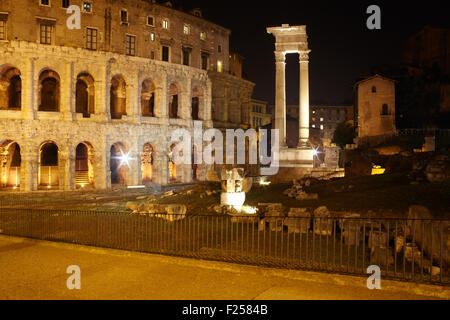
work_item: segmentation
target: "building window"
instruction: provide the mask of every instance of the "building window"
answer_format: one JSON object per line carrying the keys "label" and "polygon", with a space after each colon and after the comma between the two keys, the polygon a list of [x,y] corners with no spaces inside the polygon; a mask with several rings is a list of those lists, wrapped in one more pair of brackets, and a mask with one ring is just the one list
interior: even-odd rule
{"label": "building window", "polygon": [[166,19],[165,18],[162,22],[162,27],[165,29],[169,29],[169,21]]}
{"label": "building window", "polygon": [[126,55],[129,55],[134,56],[135,54],[135,48],[136,38],[135,36],[127,35],[126,36]]}
{"label": "building window", "polygon": [[189,35],[190,33],[190,29],[189,25],[187,25],[185,24],[183,28],[183,31],[185,35]]}
{"label": "building window", "polygon": [[182,52],[183,65],[188,66],[190,65],[190,54],[192,49],[187,47],[183,47]]}
{"label": "building window", "polygon": [[50,6],[50,0],[40,0],[40,5],[46,6]]}
{"label": "building window", "polygon": [[324,128],[324,126],[322,125],[320,125],[320,130],[323,130]]}
{"label": "building window", "polygon": [[92,50],[97,50],[97,29],[89,28],[87,28],[86,31],[86,48]]}
{"label": "building window", "polygon": [[124,24],[128,24],[128,14],[127,10],[121,10],[121,23]]}
{"label": "building window", "polygon": [[153,51],[151,51],[150,57],[153,61],[155,58],[155,52]]}
{"label": "building window", "polygon": [[321,117],[320,120],[322,123],[324,120],[324,118]]}
{"label": "building window", "polygon": [[377,91],[376,86],[373,86],[372,89],[372,93],[376,93]]}
{"label": "building window", "polygon": [[167,46],[162,46],[162,61],[170,62],[169,61],[169,47]]}
{"label": "building window", "polygon": [[62,8],[68,8],[70,5],[70,1],[68,0],[62,0]]}
{"label": "building window", "polygon": [[155,33],[151,33],[150,37],[151,41],[155,41]]}
{"label": "building window", "polygon": [[89,13],[93,12],[92,11],[92,7],[91,3],[87,2],[84,2],[83,5],[83,11]]}
{"label": "building window", "polygon": [[381,115],[389,115],[389,111],[388,106],[387,104],[383,104],[382,107],[382,111]]}
{"label": "building window", "polygon": [[45,24],[41,24],[40,27],[40,43],[43,44],[51,44],[52,42],[52,38],[53,26],[51,25]]}
{"label": "building window", "polygon": [[312,124],[312,128],[315,128],[316,127],[315,124]]}
{"label": "building window", "polygon": [[202,40],[206,40],[206,33],[205,32],[201,32],[200,35],[200,39]]}
{"label": "building window", "polygon": [[218,45],[218,52],[221,53],[222,51],[222,46],[220,45]]}
{"label": "building window", "polygon": [[217,61],[217,72],[222,72],[223,70],[223,68],[222,61],[218,60],[220,61]]}
{"label": "building window", "polygon": [[150,26],[154,26],[154,18],[151,16],[147,16],[147,25]]}
{"label": "building window", "polygon": [[208,53],[202,52],[201,55],[201,68],[204,70],[208,70],[209,53],[208,55]]}
{"label": "building window", "polygon": [[6,40],[6,21],[4,20],[0,20],[0,40]]}

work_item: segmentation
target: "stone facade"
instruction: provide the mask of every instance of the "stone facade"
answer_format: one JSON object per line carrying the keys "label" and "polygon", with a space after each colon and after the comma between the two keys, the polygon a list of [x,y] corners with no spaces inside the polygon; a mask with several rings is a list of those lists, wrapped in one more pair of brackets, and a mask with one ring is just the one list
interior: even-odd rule
{"label": "stone facade", "polygon": [[[205,129],[212,127],[214,105],[217,112],[225,105],[231,105],[232,121],[240,125],[248,111],[245,101],[249,101],[254,84],[229,74],[229,31],[201,18],[199,13],[191,14],[149,1],[85,1],[91,4],[90,13],[82,6],[80,30],[69,30],[66,26],[67,15],[61,1],[18,0],[0,2],[0,19],[5,22],[4,39],[0,41],[0,125],[1,187],[30,191],[41,189],[73,190],[79,188],[107,189],[116,186],[134,186],[151,183],[166,184],[174,182],[190,182],[196,179],[203,180],[208,169],[203,166],[182,165],[178,167],[171,161],[173,146],[170,141],[171,132],[179,127],[192,132],[196,121],[200,122]],[[223,98],[213,102],[214,88],[232,88]],[[163,47],[169,47],[168,61],[163,61]],[[95,33],[95,47],[92,40]]]}
{"label": "stone facade", "polygon": [[381,136],[391,135],[396,133],[395,116],[395,81],[378,75],[359,81],[355,86],[357,99],[356,106],[357,136],[359,140],[366,138]]}

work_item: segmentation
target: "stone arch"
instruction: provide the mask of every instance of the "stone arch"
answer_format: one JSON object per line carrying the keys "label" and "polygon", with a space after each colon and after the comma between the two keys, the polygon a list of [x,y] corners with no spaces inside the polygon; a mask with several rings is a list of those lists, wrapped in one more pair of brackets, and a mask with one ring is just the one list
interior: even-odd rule
{"label": "stone arch", "polygon": [[38,111],[60,112],[60,78],[57,72],[48,69],[41,72],[39,76],[39,91]]}
{"label": "stone arch", "polygon": [[94,169],[95,165],[94,154],[94,148],[90,142],[85,141],[80,143],[76,146],[75,153],[75,170],[76,188],[83,188],[94,187]]}
{"label": "stone arch", "polygon": [[169,118],[171,118],[175,119],[180,117],[181,113],[180,110],[181,112],[180,105],[181,107],[180,98],[180,92],[179,87],[176,83],[172,83],[169,88]]}
{"label": "stone arch", "polygon": [[142,83],[140,100],[141,102],[141,110],[142,116],[147,117],[155,117],[155,92],[156,94],[155,86],[154,82],[150,79],[145,79]]}
{"label": "stone arch", "polygon": [[202,116],[201,115],[204,107],[203,104],[203,89],[197,86],[193,88],[192,93],[192,99],[191,116],[193,120],[201,120]]}
{"label": "stone arch", "polygon": [[14,190],[20,187],[20,180],[21,158],[21,152],[19,144],[15,141],[9,140],[5,140],[0,145],[0,155],[1,163],[0,174],[1,188],[14,189]]}
{"label": "stone arch", "polygon": [[60,174],[59,165],[59,147],[55,142],[51,141],[46,141],[41,144],[39,150],[39,163],[38,180],[38,184],[41,188],[45,188],[49,189],[59,187]]}
{"label": "stone arch", "polygon": [[111,182],[112,186],[116,185],[120,185],[125,186],[128,184],[130,172],[128,155],[129,153],[128,147],[124,143],[120,142],[115,142],[117,143],[112,144],[110,150],[110,160]]}
{"label": "stone arch", "polygon": [[123,115],[127,115],[126,105],[127,103],[127,85],[125,80],[122,75],[118,74],[113,77],[111,81],[110,90],[110,107],[111,119],[121,119]]}
{"label": "stone arch", "polygon": [[154,146],[150,143],[146,143],[143,147],[141,155],[141,164],[142,180],[142,184],[145,185],[155,181],[155,172],[156,174],[155,165],[155,150]]}
{"label": "stone arch", "polygon": [[22,83],[20,70],[18,68],[10,66],[6,66],[0,73],[0,109],[21,110],[21,103]]}
{"label": "stone arch", "polygon": [[95,82],[94,78],[90,74],[86,72],[82,72],[77,76],[75,97],[76,113],[82,113],[84,118],[89,118],[91,114],[95,114]]}

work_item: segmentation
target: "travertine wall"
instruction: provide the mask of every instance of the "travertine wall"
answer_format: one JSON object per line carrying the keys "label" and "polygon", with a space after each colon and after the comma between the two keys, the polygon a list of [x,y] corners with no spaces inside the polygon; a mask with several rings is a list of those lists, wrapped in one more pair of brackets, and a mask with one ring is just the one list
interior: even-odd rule
{"label": "travertine wall", "polygon": [[[48,46],[22,41],[12,41],[0,44],[0,72],[10,67],[15,67],[20,71],[22,82],[22,104],[20,110],[0,110],[0,143],[11,141],[19,144],[22,157],[20,183],[21,190],[29,191],[38,189],[39,151],[42,143],[50,141],[58,145],[60,189],[70,190],[75,188],[75,148],[79,143],[84,142],[91,146],[94,166],[94,184],[96,188],[102,189],[111,187],[109,162],[111,146],[115,143],[120,143],[132,158],[126,185],[139,185],[141,181],[140,157],[145,143],[151,143],[154,149],[155,182],[165,184],[169,183],[168,172],[168,156],[170,145],[170,134],[174,129],[182,127],[192,131],[194,123],[191,119],[191,97],[194,87],[200,88],[203,93],[200,100],[200,116],[204,127],[211,127],[211,84],[206,71],[195,68],[155,61],[137,57],[131,57],[108,52],[102,52],[56,46]],[[57,73],[61,80],[60,112],[51,112],[37,111],[39,96],[38,78],[41,72],[50,69]],[[83,118],[82,114],[75,113],[75,84],[78,73],[87,72],[95,79],[95,109],[90,118]],[[127,115],[120,120],[111,120],[109,105],[111,79],[119,73],[126,81],[126,105]],[[141,117],[140,95],[141,85],[144,79],[151,79],[155,86],[155,109],[156,117]],[[168,105],[169,87],[173,82],[178,86],[180,119],[168,119]],[[192,170],[189,164],[181,169],[180,182],[187,182],[192,180]]]}

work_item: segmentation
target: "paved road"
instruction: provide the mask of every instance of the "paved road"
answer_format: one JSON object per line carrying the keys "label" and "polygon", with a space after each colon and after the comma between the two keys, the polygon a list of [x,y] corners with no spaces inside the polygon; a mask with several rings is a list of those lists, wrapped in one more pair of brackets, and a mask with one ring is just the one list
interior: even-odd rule
{"label": "paved road", "polygon": [[[281,270],[216,262],[162,256],[34,240],[0,236],[0,299],[173,299],[191,300],[204,299],[208,300],[223,299],[231,300],[240,299],[282,299],[286,300],[309,299],[426,299],[443,298],[449,299],[450,293],[448,288],[388,281],[381,281],[382,290],[367,290],[365,278],[297,271]],[[66,270],[69,265],[78,265],[81,269],[81,290],[68,290],[66,284],[67,277]]]}

